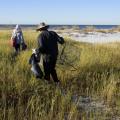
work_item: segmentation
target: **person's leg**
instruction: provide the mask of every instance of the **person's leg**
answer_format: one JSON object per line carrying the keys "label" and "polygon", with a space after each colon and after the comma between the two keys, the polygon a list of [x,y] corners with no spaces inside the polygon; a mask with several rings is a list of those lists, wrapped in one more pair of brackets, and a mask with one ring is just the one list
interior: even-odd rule
{"label": "person's leg", "polygon": [[16,44],[14,48],[15,48],[15,54],[14,52],[15,56],[18,55],[18,44]]}
{"label": "person's leg", "polygon": [[52,79],[53,77],[54,82],[60,82],[58,79],[57,74],[55,69],[52,69],[51,73]]}
{"label": "person's leg", "polygon": [[18,47],[16,43],[15,48],[14,46],[16,53],[18,51]]}
{"label": "person's leg", "polygon": [[20,44],[16,44],[15,47],[15,51],[17,55],[20,51]]}
{"label": "person's leg", "polygon": [[18,50],[20,53],[20,44],[18,44]]}
{"label": "person's leg", "polygon": [[51,60],[50,65],[50,73],[55,83],[56,82],[60,82],[58,79],[57,74],[55,69],[56,63],[56,59],[52,59],[54,60]]}
{"label": "person's leg", "polygon": [[44,73],[45,73],[44,79],[50,81],[50,70],[49,63],[43,60]]}

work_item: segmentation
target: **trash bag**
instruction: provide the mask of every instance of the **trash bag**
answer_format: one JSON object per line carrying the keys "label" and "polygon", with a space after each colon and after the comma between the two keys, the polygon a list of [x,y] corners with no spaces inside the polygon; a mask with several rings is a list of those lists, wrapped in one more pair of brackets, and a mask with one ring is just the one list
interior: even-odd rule
{"label": "trash bag", "polygon": [[24,43],[22,43],[22,49],[23,51],[27,49],[27,45]]}
{"label": "trash bag", "polygon": [[38,64],[33,64],[35,65],[32,65],[31,71],[35,74],[33,75],[37,75],[35,76],[41,78],[43,77],[43,73],[39,65]]}

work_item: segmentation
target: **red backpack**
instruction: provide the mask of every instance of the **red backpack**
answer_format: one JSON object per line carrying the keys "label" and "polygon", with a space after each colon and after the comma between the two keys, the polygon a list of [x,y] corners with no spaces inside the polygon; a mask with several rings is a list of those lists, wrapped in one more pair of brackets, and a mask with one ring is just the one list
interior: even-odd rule
{"label": "red backpack", "polygon": [[16,38],[13,38],[9,41],[11,41],[11,46],[14,47],[16,46]]}

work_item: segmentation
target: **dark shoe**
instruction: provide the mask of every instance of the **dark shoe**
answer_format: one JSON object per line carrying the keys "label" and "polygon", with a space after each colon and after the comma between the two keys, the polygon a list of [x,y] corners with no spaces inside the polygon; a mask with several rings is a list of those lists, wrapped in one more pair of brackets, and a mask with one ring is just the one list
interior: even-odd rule
{"label": "dark shoe", "polygon": [[42,79],[42,77],[40,76],[36,76],[36,79]]}
{"label": "dark shoe", "polygon": [[61,83],[60,82],[59,80],[57,80],[53,82],[57,83]]}
{"label": "dark shoe", "polygon": [[50,76],[44,76],[44,78],[46,81],[50,81]]}

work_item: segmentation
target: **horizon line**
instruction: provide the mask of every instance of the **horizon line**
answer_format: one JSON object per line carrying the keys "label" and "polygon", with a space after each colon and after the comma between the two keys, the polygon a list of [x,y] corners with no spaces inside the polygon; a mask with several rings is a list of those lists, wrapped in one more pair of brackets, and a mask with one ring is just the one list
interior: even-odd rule
{"label": "horizon line", "polygon": [[[72,26],[76,25],[74,26],[81,25],[88,25],[92,26],[101,25],[112,25],[110,26],[114,25],[112,26],[116,25],[114,26],[119,26],[120,24],[47,24],[50,25],[64,25],[62,26],[66,25],[70,26],[74,25]],[[22,23],[18,25],[39,25],[37,24],[30,24],[32,23],[28,24]],[[2,24],[0,22],[0,25],[15,25],[19,23],[10,24],[6,24],[8,23]]]}

